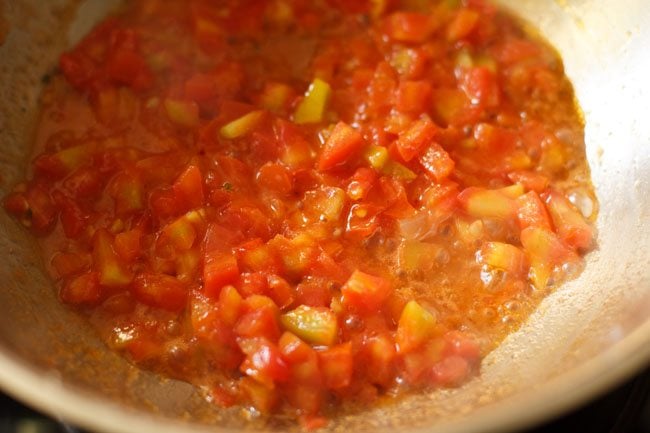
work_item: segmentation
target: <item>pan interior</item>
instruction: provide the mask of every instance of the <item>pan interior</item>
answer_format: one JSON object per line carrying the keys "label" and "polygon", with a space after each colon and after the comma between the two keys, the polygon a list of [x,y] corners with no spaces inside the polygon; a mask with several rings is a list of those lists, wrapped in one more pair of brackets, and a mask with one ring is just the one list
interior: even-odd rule
{"label": "pan interior", "polygon": [[[650,46],[650,11],[643,0],[628,0],[623,8],[614,0],[574,0],[551,2],[504,0],[500,1],[535,26],[560,51],[585,116],[587,153],[600,204],[598,250],[589,255],[587,268],[580,278],[562,287],[546,299],[528,322],[485,359],[481,377],[462,388],[406,398],[403,403],[341,418],[327,428],[334,430],[350,429],[387,431],[396,428],[433,431],[470,431],[513,428],[569,406],[624,377],[650,358],[650,167],[650,124],[645,118],[650,110],[650,96],[646,81],[650,73],[650,62],[644,47]],[[104,347],[78,316],[59,304],[28,234],[4,213],[0,211],[0,247],[5,252],[0,271],[0,361],[0,383],[8,391],[45,411],[96,430],[158,432],[175,430],[179,421],[188,429],[217,423],[222,430],[243,428],[237,409],[220,412],[207,403],[188,385],[141,372]],[[25,170],[32,126],[37,111],[39,90],[56,63],[57,54],[78,38],[113,7],[116,1],[26,1],[0,3],[0,111],[1,173],[0,194],[4,196]],[[246,424],[246,429],[273,429],[254,420]]]}

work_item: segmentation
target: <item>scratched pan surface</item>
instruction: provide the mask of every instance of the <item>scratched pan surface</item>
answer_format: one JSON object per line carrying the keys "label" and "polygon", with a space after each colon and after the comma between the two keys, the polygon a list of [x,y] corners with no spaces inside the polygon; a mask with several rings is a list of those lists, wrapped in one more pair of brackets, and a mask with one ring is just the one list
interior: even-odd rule
{"label": "scratched pan surface", "polygon": [[[548,297],[524,326],[484,360],[481,377],[459,389],[409,397],[398,404],[338,418],[327,429],[334,431],[391,431],[464,432],[507,431],[527,426],[565,411],[618,382],[650,362],[650,98],[650,55],[650,11],[645,0],[500,0],[504,4],[533,24],[561,53],[585,115],[587,152],[600,205],[598,250],[589,255],[586,272]],[[220,411],[210,406],[191,386],[139,371],[103,346],[82,319],[59,304],[43,271],[34,245],[25,231],[0,211],[0,387],[34,407],[94,431],[127,433],[144,432],[274,430],[253,419],[243,423],[236,410]],[[111,9],[115,1],[0,0],[0,195],[4,195],[23,173],[30,150],[30,137],[43,76],[55,66],[57,54],[70,45]]]}

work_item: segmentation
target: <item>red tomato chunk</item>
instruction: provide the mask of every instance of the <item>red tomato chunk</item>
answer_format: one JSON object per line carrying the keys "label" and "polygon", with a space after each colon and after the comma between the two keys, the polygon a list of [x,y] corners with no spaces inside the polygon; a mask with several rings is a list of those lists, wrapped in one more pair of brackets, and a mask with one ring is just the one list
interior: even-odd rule
{"label": "red tomato chunk", "polygon": [[60,59],[60,73],[47,85],[30,176],[4,199],[4,208],[39,238],[61,301],[87,315],[109,346],[143,367],[198,385],[219,406],[241,405],[247,410],[299,421],[306,430],[320,428],[346,404],[368,405],[380,398],[426,389],[460,386],[480,373],[480,359],[525,320],[546,292],[578,274],[585,254],[595,245],[595,200],[584,155],[583,130],[571,87],[552,48],[527,35],[515,19],[484,1],[258,1],[151,0],[130,2],[120,14],[105,20]]}

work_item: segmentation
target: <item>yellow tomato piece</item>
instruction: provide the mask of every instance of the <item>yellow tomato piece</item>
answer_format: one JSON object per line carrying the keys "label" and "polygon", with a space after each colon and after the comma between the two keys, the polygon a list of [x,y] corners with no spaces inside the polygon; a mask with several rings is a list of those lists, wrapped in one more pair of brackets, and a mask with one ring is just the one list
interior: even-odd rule
{"label": "yellow tomato piece", "polygon": [[233,139],[243,137],[250,133],[260,124],[263,119],[265,111],[261,110],[257,110],[249,113],[224,125],[220,130],[221,136],[228,139]]}
{"label": "yellow tomato piece", "polygon": [[297,308],[281,316],[281,322],[285,329],[293,333],[305,341],[317,345],[332,345],[336,341],[338,330],[338,325],[336,316],[330,309],[321,307],[311,307],[302,305]]}
{"label": "yellow tomato piece", "polygon": [[180,126],[188,128],[193,128],[199,124],[199,110],[198,105],[194,102],[168,98],[164,100],[164,105],[167,115],[171,121]]}
{"label": "yellow tomato piece", "polygon": [[112,245],[113,241],[112,236],[106,229],[99,229],[95,234],[93,240],[93,261],[99,272],[100,276],[99,281],[102,286],[113,288],[118,288],[126,286],[133,280],[133,275],[127,267],[119,259]]}
{"label": "yellow tomato piece", "polygon": [[318,78],[316,78],[311,84],[304,98],[298,106],[294,114],[294,123],[301,124],[318,123],[322,121],[331,93],[331,88],[328,83]]}
{"label": "yellow tomato piece", "polygon": [[479,254],[480,262],[499,269],[517,274],[525,272],[527,265],[527,260],[523,251],[513,245],[499,242],[486,242],[481,248]]}
{"label": "yellow tomato piece", "polygon": [[399,319],[396,337],[396,341],[399,353],[407,353],[419,347],[427,340],[433,336],[436,330],[436,320],[433,314],[427,310],[414,300],[410,300],[405,306]]}
{"label": "yellow tomato piece", "polygon": [[387,163],[389,158],[388,151],[385,147],[372,145],[367,148],[363,153],[363,157],[373,169],[380,171]]}
{"label": "yellow tomato piece", "polygon": [[436,262],[436,258],[442,249],[439,245],[431,243],[416,241],[410,241],[406,240],[400,245],[398,253],[398,268],[407,272],[420,270],[425,271],[431,270]]}

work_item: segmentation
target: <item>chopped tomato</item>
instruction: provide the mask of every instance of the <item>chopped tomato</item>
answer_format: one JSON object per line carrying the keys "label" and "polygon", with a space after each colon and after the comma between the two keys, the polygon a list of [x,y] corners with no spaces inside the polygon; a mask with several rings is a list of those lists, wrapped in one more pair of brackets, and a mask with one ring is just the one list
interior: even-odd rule
{"label": "chopped tomato", "polygon": [[391,287],[390,282],[380,277],[375,276],[356,270],[342,287],[341,292],[343,296],[344,302],[355,308],[367,311],[373,311],[380,307],[381,305],[391,293]]}
{"label": "chopped tomato", "polygon": [[343,122],[339,122],[332,131],[323,148],[320,156],[318,165],[321,170],[328,170],[336,167],[344,163],[354,156],[360,151],[364,144],[363,138],[359,132]]}
{"label": "chopped tomato", "polygon": [[353,370],[353,360],[351,343],[347,342],[318,352],[319,361],[325,387],[329,389],[337,389],[349,386],[352,380]]}
{"label": "chopped tomato", "polygon": [[543,194],[547,207],[552,218],[558,235],[569,245],[574,248],[584,250],[588,249],[591,245],[593,240],[593,230],[578,209],[577,209],[562,195],[555,191],[551,190]]}
{"label": "chopped tomato", "polygon": [[204,204],[204,200],[203,177],[199,168],[194,165],[190,165],[181,173],[174,183],[172,187],[178,203],[188,210],[200,207]]}
{"label": "chopped tomato", "polygon": [[409,161],[418,155],[424,147],[431,145],[437,133],[438,129],[434,123],[427,118],[424,118],[411,125],[409,129],[399,136],[396,145],[400,155],[405,161]]}
{"label": "chopped tomato", "polygon": [[133,286],[133,291],[136,298],[145,304],[171,311],[178,311],[185,308],[187,299],[188,290],[185,285],[174,277],[162,274],[140,274],[134,279]]}
{"label": "chopped tomato", "polygon": [[431,18],[427,15],[414,12],[396,12],[386,18],[385,31],[388,37],[395,41],[400,42],[420,43],[426,40],[435,29]]}

